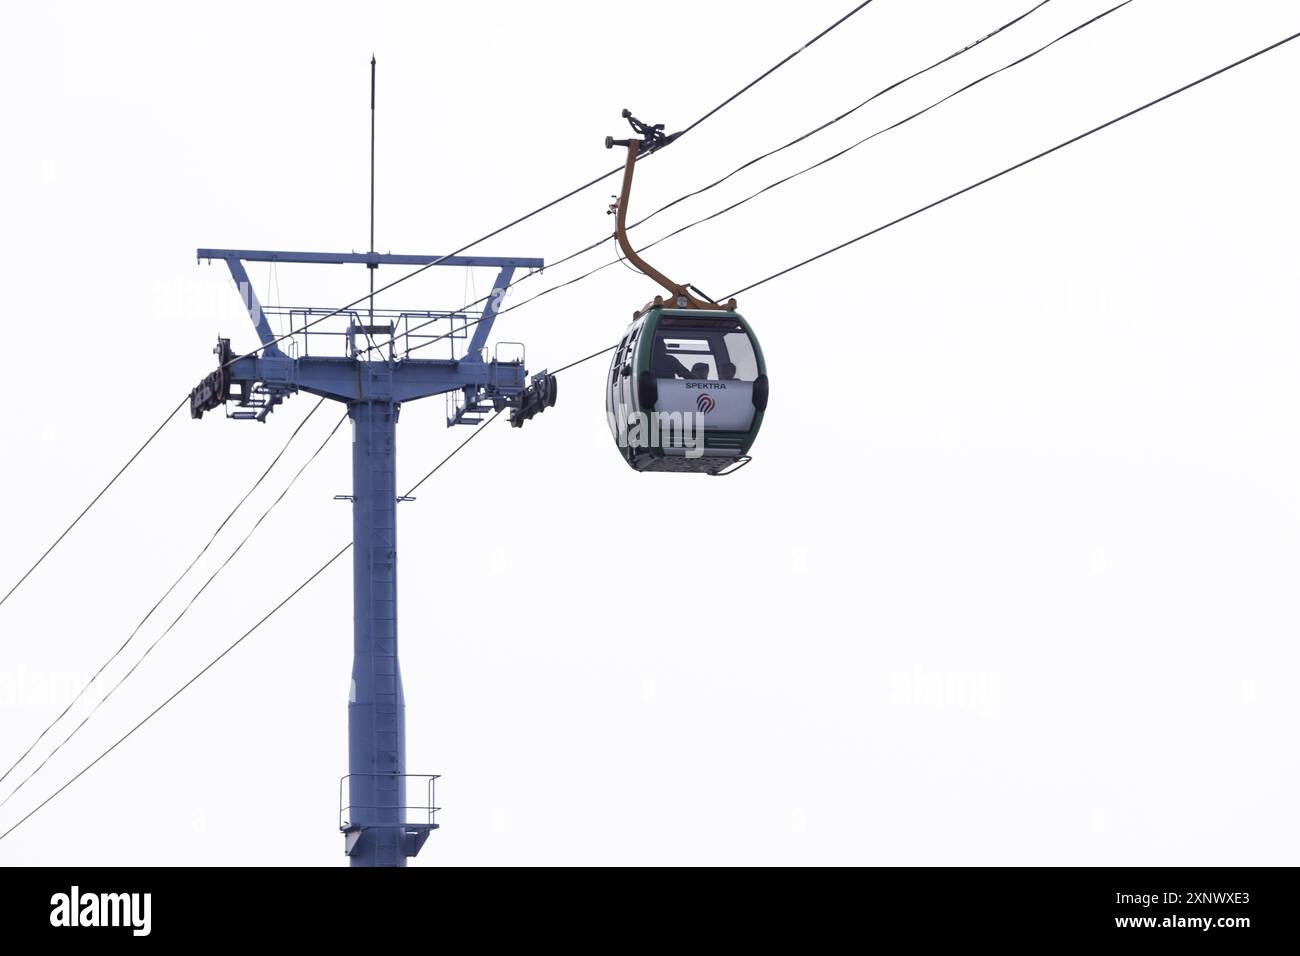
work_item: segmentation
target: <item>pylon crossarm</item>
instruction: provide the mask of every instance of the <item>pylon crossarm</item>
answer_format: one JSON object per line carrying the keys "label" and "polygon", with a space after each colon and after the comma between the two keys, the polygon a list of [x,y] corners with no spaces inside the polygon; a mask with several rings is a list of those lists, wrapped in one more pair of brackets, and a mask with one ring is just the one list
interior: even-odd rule
{"label": "pylon crossarm", "polygon": [[[261,344],[256,352],[236,357],[227,338],[218,341],[218,369],[205,377],[191,393],[191,414],[195,418],[230,403],[229,417],[262,421],[288,396],[300,390],[342,402],[371,401],[403,402],[456,391],[497,408],[520,403],[528,380],[522,357],[502,361],[488,355],[487,340],[507,289],[517,269],[542,269],[544,259],[524,257],[407,255],[373,253],[335,253],[199,248],[197,259],[225,261]],[[471,322],[469,313],[436,313],[365,309],[331,311],[280,306],[266,309],[255,292],[244,264],[250,262],[328,265],[361,264],[369,268],[446,266],[495,268],[499,271],[482,311]],[[410,351],[439,340],[467,344],[462,358],[412,358]],[[414,335],[410,327],[444,319],[452,328],[446,335]],[[278,338],[271,328],[268,311],[288,322],[290,335]],[[364,348],[359,343],[378,334],[389,337],[381,352]],[[334,316],[348,325],[346,331],[329,330],[317,324]],[[341,341],[346,344],[348,355],[308,354],[322,348],[337,347]],[[405,344],[401,352],[393,356],[392,345],[399,341]]]}
{"label": "pylon crossarm", "polygon": [[283,356],[248,355],[234,359],[230,365],[205,378],[192,393],[192,411],[195,417],[230,400],[247,405],[240,396],[251,396],[258,387],[282,398],[299,390],[343,402],[370,400],[405,402],[467,388],[487,396],[498,396],[508,404],[525,390],[526,371],[521,363],[512,362],[453,360],[406,360],[389,367],[384,363],[359,363],[352,359],[327,357],[294,359]]}

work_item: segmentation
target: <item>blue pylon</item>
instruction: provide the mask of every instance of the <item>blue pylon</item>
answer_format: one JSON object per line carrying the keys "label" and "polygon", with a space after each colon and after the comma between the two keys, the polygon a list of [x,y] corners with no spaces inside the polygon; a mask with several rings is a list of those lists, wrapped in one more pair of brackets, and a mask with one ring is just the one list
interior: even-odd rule
{"label": "blue pylon", "polygon": [[[226,261],[262,344],[257,353],[236,356],[225,338],[218,343],[219,368],[195,389],[190,401],[193,417],[229,404],[228,417],[263,421],[287,396],[302,391],[345,403],[353,426],[352,485],[354,597],[354,657],[349,696],[348,773],[340,785],[340,826],[352,866],[404,866],[435,828],[431,775],[408,774],[405,757],[405,710],[398,654],[396,482],[397,423],[402,403],[440,394],[453,396],[447,424],[472,424],[482,420],[476,413],[519,406],[527,391],[527,372],[521,352],[500,360],[488,356],[487,340],[503,294],[517,268],[542,269],[542,259],[465,256],[443,257],[199,249],[199,259]],[[283,263],[398,265],[490,266],[500,271],[481,314],[361,309],[353,312],[308,308],[263,308],[252,288],[243,264],[249,261]],[[278,337],[271,330],[271,318],[285,320],[289,330]],[[447,358],[417,357],[425,347],[447,352]]]}

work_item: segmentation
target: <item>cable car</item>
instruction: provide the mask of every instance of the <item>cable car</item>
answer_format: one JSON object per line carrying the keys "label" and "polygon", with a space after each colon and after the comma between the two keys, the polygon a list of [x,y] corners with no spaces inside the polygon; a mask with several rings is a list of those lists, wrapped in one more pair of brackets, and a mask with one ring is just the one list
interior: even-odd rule
{"label": "cable car", "polygon": [[606,384],[606,410],[610,428],[622,456],[634,470],[720,475],[732,473],[751,461],[748,453],[759,431],[768,402],[768,380],[762,350],[752,328],[736,310],[735,300],[716,303],[693,286],[677,284],[642,260],[626,238],[626,214],[635,161],[676,138],[663,134],[663,125],[643,125],[626,110],[622,113],[642,139],[606,140],[606,147],[626,146],[628,151],[621,194],[609,211],[616,214],[615,236],[624,255],[637,269],[663,286],[671,297],[658,296],[636,313],[613,354]]}
{"label": "cable car", "polygon": [[760,427],[768,397],[768,383],[761,348],[744,318],[735,311],[670,308],[656,305],[633,320],[614,353],[607,383],[607,414],[613,436],[627,462],[636,470],[719,474],[743,466]]}

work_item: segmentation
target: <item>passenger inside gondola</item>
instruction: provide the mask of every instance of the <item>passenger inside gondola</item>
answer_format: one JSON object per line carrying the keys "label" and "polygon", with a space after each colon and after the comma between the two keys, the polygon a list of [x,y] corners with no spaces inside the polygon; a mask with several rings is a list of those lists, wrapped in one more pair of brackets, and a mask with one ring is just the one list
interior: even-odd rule
{"label": "passenger inside gondola", "polygon": [[652,370],[657,378],[692,378],[691,372],[675,357],[668,353],[665,340],[659,336],[654,343]]}

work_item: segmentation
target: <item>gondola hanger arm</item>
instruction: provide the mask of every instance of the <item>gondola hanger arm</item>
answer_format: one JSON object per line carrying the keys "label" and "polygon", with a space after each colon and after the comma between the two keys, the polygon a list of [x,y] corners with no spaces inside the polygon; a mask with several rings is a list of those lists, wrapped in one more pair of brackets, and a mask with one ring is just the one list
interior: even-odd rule
{"label": "gondola hanger arm", "polygon": [[635,165],[638,159],[671,143],[681,133],[665,134],[663,124],[648,125],[638,120],[626,108],[621,112],[639,138],[619,140],[606,136],[605,147],[625,146],[627,155],[620,195],[610,210],[616,217],[615,236],[620,248],[629,262],[668,291],[668,297],[658,296],[635,315],[639,316],[654,307],[666,306],[673,308],[721,311],[734,311],[737,305],[734,299],[721,303],[697,297],[689,284],[678,284],[646,262],[631,245],[626,234],[626,217]]}

